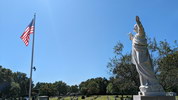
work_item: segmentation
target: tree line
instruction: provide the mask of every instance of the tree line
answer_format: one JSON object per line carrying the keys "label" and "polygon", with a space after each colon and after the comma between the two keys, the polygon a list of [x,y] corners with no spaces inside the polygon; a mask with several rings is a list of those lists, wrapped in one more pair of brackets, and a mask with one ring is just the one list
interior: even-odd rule
{"label": "tree line", "polygon": [[[138,74],[135,66],[131,62],[131,52],[123,54],[124,45],[122,43],[118,42],[114,48],[114,57],[109,60],[107,67],[109,71],[112,75],[111,75],[110,79],[108,79],[100,77],[96,78],[92,78],[82,82],[78,85],[74,85],[70,86],[65,83],[66,82],[61,81],[57,81],[53,83],[38,82],[37,84],[33,84],[32,95],[42,95],[53,96],[76,95],[95,95],[118,94],[136,94],[138,93],[140,84]],[[160,83],[163,87],[166,92],[174,92],[178,93],[178,45],[177,41],[174,41],[174,45],[171,46],[166,40],[157,42],[156,39],[148,39],[148,47],[150,55],[152,59],[153,68],[158,79]],[[13,72],[9,69],[4,68],[0,65],[0,98],[20,97],[27,96],[28,96],[29,83],[29,79],[26,75],[25,73],[17,72]]]}
{"label": "tree line", "polygon": [[25,73],[17,72],[13,72],[9,69],[3,68],[1,65],[0,68],[0,97],[3,98],[18,97],[22,97],[27,95],[28,94],[29,84],[29,79]]}

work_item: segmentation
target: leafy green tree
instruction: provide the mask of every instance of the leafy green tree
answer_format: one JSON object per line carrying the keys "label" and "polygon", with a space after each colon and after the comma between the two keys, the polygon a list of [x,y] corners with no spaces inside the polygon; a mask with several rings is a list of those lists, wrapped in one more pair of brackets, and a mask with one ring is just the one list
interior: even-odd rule
{"label": "leafy green tree", "polygon": [[106,88],[108,84],[108,80],[105,78],[104,78],[98,77],[100,78],[95,78],[94,81],[98,84],[99,88],[99,90],[98,94],[105,95],[106,93]]}
{"label": "leafy green tree", "polygon": [[159,60],[158,64],[160,67],[159,72],[161,73],[158,75],[161,82],[163,86],[166,91],[171,91],[178,92],[177,90],[175,90],[177,86],[178,88],[178,52],[175,52],[177,53],[167,55],[167,56]]}
{"label": "leafy green tree", "polygon": [[57,90],[58,97],[60,95],[66,95],[69,89],[69,86],[64,82],[60,81],[56,81],[54,84],[54,85]]}
{"label": "leafy green tree", "polygon": [[[152,39],[148,39],[148,49],[149,49],[152,60],[153,65],[155,72],[161,83],[166,91],[178,91],[177,88],[178,79],[177,68],[178,64],[177,63],[177,59],[178,45],[176,40],[174,46],[170,46],[170,44],[165,40],[158,43],[157,43],[156,39],[150,40]],[[117,91],[117,93],[121,93],[120,92],[128,94],[129,93],[136,94],[137,90],[138,92],[139,82],[138,75],[135,67],[136,66],[131,63],[131,54],[123,54],[122,52],[124,47],[122,43],[119,42],[114,48],[115,57],[112,58],[108,64],[108,66],[107,66],[112,74],[113,74],[113,81],[108,84],[107,91],[109,93],[113,93]],[[115,90],[111,90],[115,88],[111,88],[113,87],[117,87],[119,88]],[[114,85],[116,84],[113,83],[117,83],[119,85],[115,86]]]}
{"label": "leafy green tree", "polygon": [[108,80],[105,78],[98,77],[100,78],[96,78],[88,79],[88,80],[83,82],[79,85],[79,89],[81,93],[81,94],[86,95],[100,94],[104,94],[102,95],[106,94],[106,88],[108,84]]}
{"label": "leafy green tree", "polygon": [[38,82],[35,87],[34,89],[39,90],[39,95],[53,96],[58,95],[56,94],[57,90],[54,84],[52,83],[42,83]]}
{"label": "leafy green tree", "polygon": [[[110,91],[110,93],[121,93],[122,90],[122,93],[132,93],[136,94],[135,90],[136,91],[137,91],[140,84],[139,85],[139,80],[137,71],[135,65],[132,64],[131,59],[131,54],[129,53],[130,54],[125,54],[125,55],[122,53],[124,46],[123,44],[119,42],[114,48],[115,57],[113,57],[110,61],[107,66],[108,67],[110,71],[113,75],[114,80],[113,81],[108,88],[109,89],[108,92]],[[110,90],[113,89],[112,86],[114,86],[118,88],[120,89]]]}
{"label": "leafy green tree", "polygon": [[89,95],[99,94],[99,85],[94,81],[92,81],[88,83],[87,88],[88,88],[87,93]]}
{"label": "leafy green tree", "polygon": [[21,89],[18,83],[12,82],[11,85],[10,92],[9,92],[11,96],[12,97],[17,98],[15,97],[19,97],[20,93],[20,89]]}
{"label": "leafy green tree", "polygon": [[164,90],[168,92],[169,91],[177,92],[178,94],[178,88],[177,90],[178,84],[178,66],[177,68],[178,64],[178,45],[177,41],[174,41],[174,44],[171,46],[166,40],[158,42],[154,38],[150,43],[149,48],[152,54],[154,54],[153,61],[155,66],[156,72],[157,75],[159,79],[162,86],[163,86]]}
{"label": "leafy green tree", "polygon": [[[28,95],[29,87],[29,79],[25,73],[18,72],[14,72],[16,73],[13,73],[13,78],[14,82],[18,83],[20,88],[19,96],[21,97],[26,96]],[[17,93],[18,93],[18,92],[17,91]]]}
{"label": "leafy green tree", "polygon": [[117,84],[119,84],[119,82],[116,78],[112,77],[111,77],[109,81],[109,84],[107,86],[107,91],[106,89],[107,94],[122,94],[120,89],[119,86],[121,86]]}
{"label": "leafy green tree", "polygon": [[26,77],[26,74],[19,72],[13,72],[9,69],[3,68],[1,65],[0,67],[0,77],[1,75],[0,80],[0,96],[3,98],[18,97],[27,95],[28,88],[29,82],[29,78]]}
{"label": "leafy green tree", "polygon": [[87,89],[88,82],[86,80],[85,82],[81,82],[79,86],[79,90],[82,95],[86,95],[88,92],[88,87]]}
{"label": "leafy green tree", "polygon": [[2,66],[0,66],[0,77],[1,75],[0,80],[0,96],[3,98],[9,98],[10,97],[10,93],[11,83],[13,81],[12,74],[13,74],[11,70],[10,69],[2,68]]}
{"label": "leafy green tree", "polygon": [[107,87],[107,91],[105,91],[109,94],[114,94],[115,93],[114,89],[115,89],[113,84],[111,83],[109,83]]}
{"label": "leafy green tree", "polygon": [[77,85],[73,85],[71,86],[70,87],[70,91],[68,92],[73,93],[78,93],[79,91],[79,89]]}

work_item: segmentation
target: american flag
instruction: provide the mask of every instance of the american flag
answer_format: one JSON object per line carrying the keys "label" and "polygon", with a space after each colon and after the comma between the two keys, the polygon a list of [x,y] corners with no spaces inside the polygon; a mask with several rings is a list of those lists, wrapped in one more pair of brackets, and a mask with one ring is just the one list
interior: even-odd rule
{"label": "american flag", "polygon": [[30,38],[30,34],[33,34],[35,29],[35,25],[34,27],[35,23],[33,18],[32,20],[29,25],[28,25],[23,33],[20,38],[22,39],[26,46],[28,46]]}

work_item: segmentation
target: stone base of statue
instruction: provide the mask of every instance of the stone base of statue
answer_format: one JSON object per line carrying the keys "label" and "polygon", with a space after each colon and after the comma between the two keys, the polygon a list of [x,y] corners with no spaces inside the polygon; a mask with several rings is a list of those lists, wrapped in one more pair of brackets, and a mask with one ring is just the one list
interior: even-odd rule
{"label": "stone base of statue", "polygon": [[166,96],[166,93],[164,92],[139,92],[137,93],[141,96]]}
{"label": "stone base of statue", "polygon": [[138,95],[134,95],[133,98],[133,100],[176,100],[176,97],[174,96],[144,96]]}
{"label": "stone base of statue", "polygon": [[[155,86],[155,84],[153,85],[143,85],[139,87],[140,91],[139,93],[138,91],[138,95],[145,96],[166,96],[166,91],[165,93],[162,87],[162,86],[157,83]],[[170,96],[170,95],[169,94],[169,96]]]}

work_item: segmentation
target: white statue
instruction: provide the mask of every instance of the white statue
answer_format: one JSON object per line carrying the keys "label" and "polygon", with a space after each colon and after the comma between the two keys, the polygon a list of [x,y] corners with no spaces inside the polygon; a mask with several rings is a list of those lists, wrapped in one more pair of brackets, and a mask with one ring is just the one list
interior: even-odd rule
{"label": "white statue", "polygon": [[138,16],[136,16],[136,20],[137,24],[134,25],[134,30],[136,33],[135,37],[132,33],[129,33],[130,37],[130,39],[132,42],[132,63],[136,65],[136,68],[139,75],[140,81],[140,85],[139,89],[140,89],[139,95],[148,96],[152,96],[165,95],[165,93],[162,87],[159,83],[154,72],[153,67],[148,50],[147,45],[147,41],[145,32],[143,27]]}

